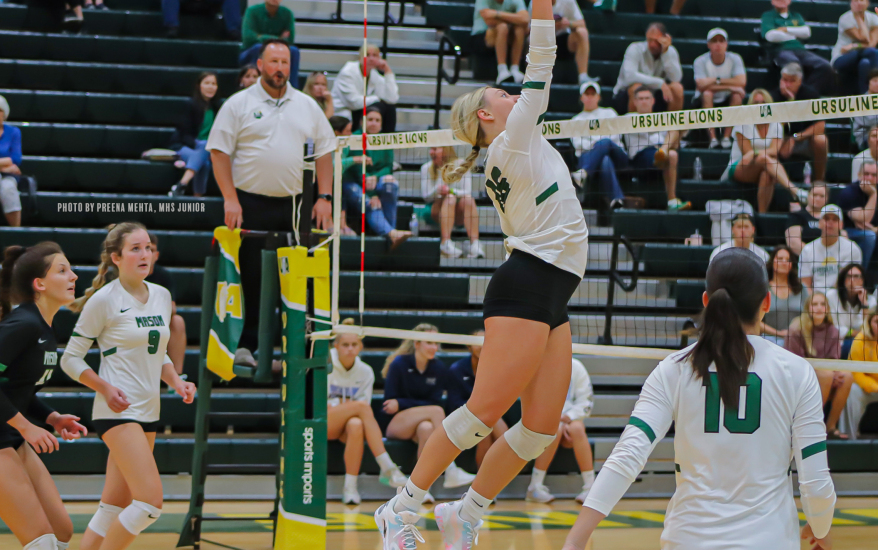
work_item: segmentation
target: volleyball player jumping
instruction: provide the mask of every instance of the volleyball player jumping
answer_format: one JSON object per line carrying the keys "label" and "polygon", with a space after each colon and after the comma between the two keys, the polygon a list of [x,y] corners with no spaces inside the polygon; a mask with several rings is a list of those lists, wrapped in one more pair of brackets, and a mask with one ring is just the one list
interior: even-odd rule
{"label": "volleyball player jumping", "polygon": [[662,550],[799,550],[799,522],[790,476],[792,458],[796,462],[802,507],[808,523],[800,533],[810,547],[831,550],[830,530],[836,497],[827,462],[826,439],[820,388],[814,370],[807,361],[759,337],[762,318],[771,306],[766,265],[748,249],[734,248],[721,252],[708,266],[704,298],[705,311],[698,343],[663,360],[649,376],[621,438],[600,472],[563,549],[582,550],[599,522],[608,515],[639,474],[656,445],[675,423],[676,490],[669,504],[661,540]]}
{"label": "volleyball player jumping", "polygon": [[474,389],[469,401],[450,415],[430,437],[407,484],[399,494],[376,511],[375,518],[386,550],[411,550],[423,539],[414,524],[420,518],[416,513],[429,487],[462,451],[474,447],[489,434],[500,417],[520,396],[523,420],[508,430],[489,450],[473,484],[462,500],[437,506],[434,513],[447,550],[469,550],[475,544],[482,517],[494,497],[518,474],[525,464],[541,455],[555,437],[571,376],[572,340],[566,303],[579,286],[586,268],[588,230],[570,175],[561,155],[542,137],[541,124],[546,110],[555,56],[555,29],[551,0],[534,0],[526,78],[519,97],[497,88],[480,88],[457,99],[452,109],[452,130],[456,138],[474,146],[462,165],[444,167],[444,179],[450,185],[471,169],[482,148],[487,147],[486,185],[500,218],[509,258],[493,275],[484,298],[485,339]]}

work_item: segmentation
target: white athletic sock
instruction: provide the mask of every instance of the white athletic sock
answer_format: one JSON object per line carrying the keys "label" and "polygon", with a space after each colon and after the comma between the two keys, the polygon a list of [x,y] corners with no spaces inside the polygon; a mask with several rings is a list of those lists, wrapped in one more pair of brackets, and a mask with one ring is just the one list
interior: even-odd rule
{"label": "white athletic sock", "polygon": [[56,544],[57,550],[67,550],[69,547],[70,542],[66,542],[56,541]]}
{"label": "white athletic sock", "polygon": [[583,480],[583,490],[590,490],[594,483],[595,478],[595,474],[593,470],[585,471],[581,472]]}
{"label": "white athletic sock", "polygon": [[509,71],[509,69],[507,65],[503,64],[498,64],[498,72]]}
{"label": "white athletic sock", "polygon": [[543,484],[545,479],[546,474],[546,470],[541,470],[534,467],[532,473],[532,477],[530,486],[533,487],[538,486]]}
{"label": "white athletic sock", "polygon": [[492,500],[479,495],[471,486],[463,498],[463,503],[459,513],[461,519],[470,522],[473,526],[478,523],[486,512]]}
{"label": "white athletic sock", "polygon": [[375,457],[376,461],[378,464],[382,472],[393,469],[397,466],[395,464],[392,460],[386,451],[380,455]]}
{"label": "white athletic sock", "polygon": [[420,489],[409,479],[403,489],[395,498],[395,502],[393,506],[394,512],[398,513],[405,510],[413,512],[418,511],[427,493],[427,489]]}
{"label": "white athletic sock", "polygon": [[356,488],[358,476],[355,475],[345,474],[344,481],[344,488]]}

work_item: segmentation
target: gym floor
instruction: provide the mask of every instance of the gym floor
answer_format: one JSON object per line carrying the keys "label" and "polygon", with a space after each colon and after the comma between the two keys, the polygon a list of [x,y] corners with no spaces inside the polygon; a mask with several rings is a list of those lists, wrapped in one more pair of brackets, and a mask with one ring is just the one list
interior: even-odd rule
{"label": "gym floor", "polygon": [[[560,550],[567,532],[575,519],[580,506],[574,501],[560,500],[548,505],[529,504],[523,501],[501,500],[493,506],[480,533],[478,550]],[[611,516],[602,523],[592,542],[591,550],[654,550],[658,548],[666,500],[651,499],[647,500],[623,500]],[[328,550],[380,550],[379,541],[371,515],[380,502],[369,501],[357,507],[346,507],[332,501],[328,507]],[[842,498],[837,504],[833,532],[836,550],[872,550],[878,537],[878,498]],[[204,538],[246,550],[271,550],[271,525],[267,522],[247,520],[233,523],[206,523]],[[161,519],[151,529],[139,537],[130,548],[135,550],[173,549],[189,504],[181,502],[167,502]],[[206,513],[217,515],[227,514],[261,516],[271,509],[266,502],[208,502]],[[82,532],[96,507],[96,503],[72,503],[67,506],[78,534]],[[427,527],[421,531],[428,544],[421,547],[431,550],[441,550],[441,544],[430,515],[424,514],[428,518]],[[21,548],[14,536],[0,523],[0,550],[11,550]],[[71,549],[76,549],[80,537],[76,534]],[[220,547],[204,543],[202,547],[208,549]]]}

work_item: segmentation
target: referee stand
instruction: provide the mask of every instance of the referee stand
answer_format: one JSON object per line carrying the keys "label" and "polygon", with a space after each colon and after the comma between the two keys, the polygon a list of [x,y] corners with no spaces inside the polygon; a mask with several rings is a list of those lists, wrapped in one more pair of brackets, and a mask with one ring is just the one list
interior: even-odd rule
{"label": "referee stand", "polygon": [[[326,462],[327,456],[326,409],[326,376],[330,368],[327,342],[321,341],[308,345],[313,320],[329,321],[330,299],[330,255],[325,248],[313,250],[300,246],[275,249],[278,243],[290,243],[291,233],[241,230],[241,238],[262,238],[271,249],[262,250],[257,366],[232,365],[232,375],[262,384],[272,382],[272,364],[278,317],[276,308],[281,305],[283,328],[282,346],[283,372],[281,410],[274,412],[220,412],[211,410],[212,388],[223,379],[207,367],[207,352],[218,289],[219,245],[214,241],[211,254],[205,261],[200,332],[200,353],[190,505],[177,546],[200,549],[202,542],[226,548],[235,548],[202,537],[203,522],[256,521],[273,521],[274,549],[285,550],[326,548]],[[208,464],[209,435],[211,420],[251,419],[280,420],[281,429],[278,461],[266,464]],[[223,515],[222,517],[204,515],[206,475],[242,472],[274,475],[277,489],[272,512],[264,517]],[[313,202],[314,165],[307,147],[301,208],[305,215],[300,217],[298,231],[301,243],[312,244],[311,213]]]}

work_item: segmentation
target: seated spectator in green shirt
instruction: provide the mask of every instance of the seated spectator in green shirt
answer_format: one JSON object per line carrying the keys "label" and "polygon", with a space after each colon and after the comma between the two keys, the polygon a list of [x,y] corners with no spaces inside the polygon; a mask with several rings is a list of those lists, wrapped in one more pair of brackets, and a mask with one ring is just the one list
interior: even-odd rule
{"label": "seated spectator in green shirt", "polygon": [[794,62],[799,64],[804,68],[806,76],[805,83],[819,91],[823,95],[830,95],[835,78],[834,71],[828,61],[822,57],[805,49],[801,41],[811,38],[811,30],[802,14],[788,10],[792,0],[771,0],[772,9],[763,14],[761,20],[761,33],[764,39],[770,43],[770,51],[774,62],[779,68]]}
{"label": "seated spectator in green shirt", "polygon": [[[473,53],[480,56],[486,56],[495,51],[498,66],[497,85],[511,78],[517,83],[523,82],[524,77],[519,68],[530,21],[530,16],[524,0],[476,0],[474,10],[474,19],[471,33]],[[511,41],[511,57],[508,56]]]}
{"label": "seated spectator in green shirt", "polygon": [[289,44],[290,54],[290,76],[289,81],[293,87],[299,89],[299,70],[300,54],[298,48],[293,45],[295,37],[295,16],[291,10],[280,5],[280,0],[265,0],[265,4],[260,4],[249,6],[244,14],[242,36],[242,46],[239,58],[239,65],[255,65],[259,58],[263,42],[270,39],[277,39],[284,40]]}

